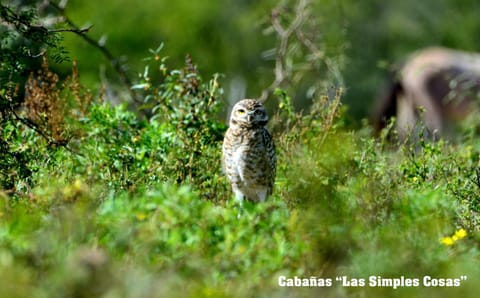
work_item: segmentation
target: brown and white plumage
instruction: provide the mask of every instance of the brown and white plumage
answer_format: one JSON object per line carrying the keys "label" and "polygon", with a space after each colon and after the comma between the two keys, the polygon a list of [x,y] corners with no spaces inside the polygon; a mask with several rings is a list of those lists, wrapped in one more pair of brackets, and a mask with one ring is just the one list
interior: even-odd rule
{"label": "brown and white plumage", "polygon": [[251,99],[245,99],[240,101],[233,107],[230,119],[230,125],[225,135],[222,149],[224,170],[231,184],[237,200],[241,201],[244,199],[257,202],[265,200],[268,196],[272,194],[275,178],[276,170],[276,158],[275,147],[271,135],[265,127],[269,119],[264,106],[261,102]]}

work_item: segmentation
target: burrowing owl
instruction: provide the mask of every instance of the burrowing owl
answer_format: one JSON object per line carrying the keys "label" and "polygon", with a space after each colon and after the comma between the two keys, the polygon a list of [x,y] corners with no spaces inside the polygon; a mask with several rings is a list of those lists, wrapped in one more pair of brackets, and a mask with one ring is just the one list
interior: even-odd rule
{"label": "burrowing owl", "polygon": [[231,113],[230,124],[225,136],[222,149],[223,155],[223,164],[225,172],[232,186],[233,191],[237,200],[241,202],[245,199],[256,202],[263,201],[272,193],[276,171],[276,158],[275,147],[271,135],[265,127],[269,119],[264,106],[261,102],[251,99],[244,99],[235,104]]}

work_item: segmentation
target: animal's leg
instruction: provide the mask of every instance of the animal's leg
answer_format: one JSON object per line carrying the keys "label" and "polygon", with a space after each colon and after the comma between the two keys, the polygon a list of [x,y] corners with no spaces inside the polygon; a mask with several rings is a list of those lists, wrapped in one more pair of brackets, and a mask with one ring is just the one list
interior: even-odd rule
{"label": "animal's leg", "polygon": [[397,103],[397,130],[401,138],[404,139],[413,131],[417,123],[418,119],[416,115],[414,107],[410,101],[407,97],[408,96],[403,94],[398,96]]}
{"label": "animal's leg", "polygon": [[234,191],[236,201],[239,202],[240,205],[242,205],[244,198],[244,194],[239,190],[237,189],[232,190]]}

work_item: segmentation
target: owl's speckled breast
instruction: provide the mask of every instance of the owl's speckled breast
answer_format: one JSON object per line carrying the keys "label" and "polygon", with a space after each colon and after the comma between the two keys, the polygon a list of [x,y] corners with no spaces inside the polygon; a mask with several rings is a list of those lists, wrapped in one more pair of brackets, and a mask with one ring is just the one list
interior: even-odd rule
{"label": "owl's speckled breast", "polygon": [[240,201],[244,199],[255,201],[264,201],[266,197],[272,193],[276,166],[275,147],[271,137],[265,127],[268,117],[262,104],[254,100],[243,100],[236,104],[232,112],[230,126],[225,135],[224,142],[222,147],[223,155],[223,161],[225,172],[231,184],[236,197]]}

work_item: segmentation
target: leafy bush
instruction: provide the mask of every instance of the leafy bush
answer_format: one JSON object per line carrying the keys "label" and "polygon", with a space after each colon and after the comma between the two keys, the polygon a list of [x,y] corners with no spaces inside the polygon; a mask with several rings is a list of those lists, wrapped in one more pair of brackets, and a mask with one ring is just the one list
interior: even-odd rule
{"label": "leafy bush", "polygon": [[[146,59],[154,65],[148,64],[140,78],[140,83],[132,88],[143,90],[146,106],[151,109],[152,113],[151,121],[160,122],[167,126],[164,128],[172,134],[174,150],[168,150],[163,171],[166,176],[177,183],[188,182],[201,188],[205,196],[212,199],[216,199],[217,194],[226,187],[217,184],[218,175],[204,174],[218,172],[221,148],[221,142],[226,127],[219,119],[220,102],[219,97],[222,93],[216,74],[208,83],[203,81],[190,57],[186,56],[186,64],[184,68],[179,70],[170,70],[166,63],[167,59],[160,56],[163,45],[154,50],[150,50],[152,56]],[[149,69],[157,69],[159,73],[153,73],[153,79]],[[158,85],[154,82],[155,78],[159,81]]]}
{"label": "leafy bush", "polygon": [[[7,189],[14,189],[19,179],[23,181],[28,180],[35,166],[28,165],[31,155],[27,152],[33,149],[27,147],[21,139],[29,136],[22,136],[17,129],[23,123],[36,129],[36,123],[21,118],[17,113],[18,108],[24,103],[24,98],[29,90],[25,91],[29,74],[41,65],[43,55],[47,53],[60,62],[65,59],[64,50],[59,43],[60,37],[56,32],[50,31],[39,23],[39,18],[34,8],[29,5],[10,5],[1,3],[0,8],[0,16],[2,21],[0,25],[0,79],[0,144],[2,155],[0,162],[0,187]],[[51,77],[50,83],[54,83],[55,78]],[[60,121],[51,117],[49,121]],[[30,81],[31,88],[34,82]],[[35,88],[36,91],[43,88]],[[45,105],[44,110],[49,108]]]}

